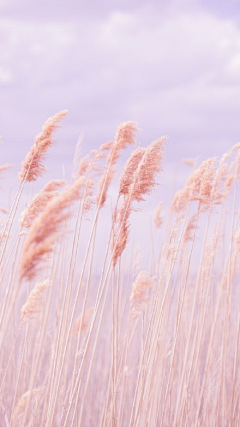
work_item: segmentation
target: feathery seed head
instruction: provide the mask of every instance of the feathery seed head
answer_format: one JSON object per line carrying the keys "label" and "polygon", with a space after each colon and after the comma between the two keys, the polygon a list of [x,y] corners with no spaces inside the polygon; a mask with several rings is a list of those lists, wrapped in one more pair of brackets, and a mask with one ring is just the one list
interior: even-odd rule
{"label": "feathery seed head", "polygon": [[153,219],[155,224],[156,229],[157,228],[160,228],[162,225],[163,221],[162,216],[163,206],[163,202],[161,201],[157,207],[155,211]]}
{"label": "feathery seed head", "polygon": [[42,132],[37,135],[34,143],[26,157],[22,163],[22,168],[19,174],[19,178],[22,182],[25,180],[29,182],[34,181],[40,176],[42,175],[45,170],[43,163],[47,151],[49,147],[53,145],[52,133],[56,130],[58,123],[67,115],[67,110],[63,110],[48,119],[45,123],[42,128]]}
{"label": "feathery seed head", "polygon": [[21,310],[21,319],[23,323],[27,322],[28,321],[43,307],[44,303],[44,297],[43,295],[45,290],[51,285],[49,277],[42,282],[38,282],[30,293],[28,298],[26,302],[23,306]]}
{"label": "feathery seed head", "polygon": [[141,271],[138,275],[134,283],[133,284],[132,291],[130,299],[130,313],[133,318],[135,318],[139,316],[145,312],[149,298],[149,293],[151,288],[154,286],[156,278],[155,277],[151,277],[148,272],[144,271]]}

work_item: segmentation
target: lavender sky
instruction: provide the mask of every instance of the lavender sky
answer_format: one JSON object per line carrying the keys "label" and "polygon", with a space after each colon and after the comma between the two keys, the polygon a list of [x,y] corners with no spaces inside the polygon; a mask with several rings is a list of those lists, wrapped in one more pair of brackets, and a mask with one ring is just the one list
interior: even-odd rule
{"label": "lavender sky", "polygon": [[50,163],[58,175],[63,163],[69,171],[75,146],[80,133],[84,134],[83,153],[112,138],[119,123],[126,120],[136,120],[142,130],[138,137],[139,142],[145,144],[162,135],[169,135],[169,141],[165,156],[167,164],[171,164],[183,157],[197,157],[202,161],[206,156],[219,155],[240,139],[239,114],[240,84],[240,0],[151,0],[147,1],[133,0],[104,0],[98,1],[50,0],[0,0],[0,73],[1,99],[0,134],[5,146],[1,147],[2,163],[11,161],[18,166],[33,142],[35,134],[39,132],[43,123],[49,116],[62,109],[68,108],[69,114],[57,136],[58,147],[51,151]]}

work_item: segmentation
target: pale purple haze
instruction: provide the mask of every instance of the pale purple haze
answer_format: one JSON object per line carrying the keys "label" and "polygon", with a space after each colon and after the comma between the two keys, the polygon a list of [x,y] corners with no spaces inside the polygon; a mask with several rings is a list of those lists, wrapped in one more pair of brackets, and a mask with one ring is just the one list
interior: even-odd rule
{"label": "pale purple haze", "polygon": [[138,136],[138,141],[145,144],[162,135],[168,135],[169,139],[165,157],[167,165],[179,161],[181,157],[196,157],[200,160],[208,156],[219,155],[240,139],[239,117],[240,83],[240,7],[238,1],[210,0],[151,0],[147,2],[136,0],[75,1],[71,0],[55,1],[0,0],[0,70],[1,100],[0,135],[5,144],[2,148],[2,163],[11,161],[18,166],[32,144],[35,134],[39,132],[44,121],[58,111],[67,108],[69,113],[56,137],[58,144],[57,148],[51,150],[49,164],[59,178],[63,162],[69,174],[75,145],[79,135],[83,132],[83,153],[112,138],[119,123],[126,120],[136,120],[142,131]]}

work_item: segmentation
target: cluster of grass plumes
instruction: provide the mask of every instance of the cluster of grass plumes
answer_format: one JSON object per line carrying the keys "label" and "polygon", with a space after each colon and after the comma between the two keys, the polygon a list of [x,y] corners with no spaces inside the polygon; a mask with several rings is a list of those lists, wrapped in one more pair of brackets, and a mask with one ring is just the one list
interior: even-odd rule
{"label": "cluster of grass plumes", "polygon": [[[136,145],[138,127],[133,121],[120,124],[113,139],[81,158],[77,144],[71,183],[55,176],[35,195],[33,183],[45,172],[44,159],[52,143],[59,122],[67,115],[65,110],[47,120],[22,164],[19,187],[9,213],[1,207],[0,299],[0,427],[72,427],[76,426],[197,427],[240,426],[240,367],[238,362],[240,355],[240,294],[238,285],[240,277],[240,217],[239,204],[240,144],[236,144],[219,159],[211,157],[198,165],[190,158],[182,162],[191,169],[185,185],[174,193],[170,204],[163,203],[164,187],[170,190],[161,173],[164,168],[163,155],[168,138],[162,137],[143,147],[134,148],[121,172],[121,152]],[[150,212],[151,220],[143,224],[142,204],[151,192],[155,192],[156,210]],[[141,217],[140,227],[145,229],[142,260],[133,244],[140,229],[131,219]],[[0,169],[2,181],[10,165],[3,165]]]}

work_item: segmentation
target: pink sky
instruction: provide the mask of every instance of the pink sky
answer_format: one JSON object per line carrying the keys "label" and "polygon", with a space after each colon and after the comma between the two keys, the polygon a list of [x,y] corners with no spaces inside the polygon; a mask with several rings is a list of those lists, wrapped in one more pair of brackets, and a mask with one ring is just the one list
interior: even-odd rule
{"label": "pink sky", "polygon": [[18,165],[28,150],[46,118],[59,110],[67,108],[70,112],[58,136],[58,147],[51,153],[51,163],[59,173],[63,161],[69,171],[74,147],[80,133],[84,132],[84,152],[112,138],[119,123],[126,120],[136,120],[142,130],[137,140],[145,144],[162,135],[170,136],[165,159],[167,163],[175,162],[182,157],[197,157],[201,160],[208,156],[219,155],[240,139],[239,119],[240,81],[240,10],[239,1],[209,0],[151,0],[147,2],[136,0],[75,1],[71,0],[32,1],[0,0],[0,70],[1,100],[0,133],[5,145],[2,149],[2,163],[10,160]]}

